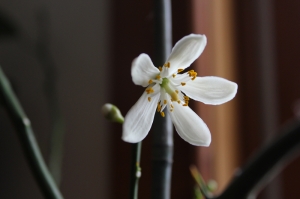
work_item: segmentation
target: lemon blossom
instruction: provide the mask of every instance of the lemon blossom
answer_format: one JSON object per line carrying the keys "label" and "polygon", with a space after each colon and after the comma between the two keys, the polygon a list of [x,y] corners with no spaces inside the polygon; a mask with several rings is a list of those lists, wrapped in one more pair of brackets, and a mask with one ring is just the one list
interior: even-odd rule
{"label": "lemon blossom", "polygon": [[163,66],[156,68],[147,54],[141,54],[133,61],[131,71],[132,79],[135,84],[146,88],[142,95],[136,103],[128,112],[125,117],[125,121],[123,125],[123,130],[122,139],[127,142],[134,143],[139,142],[145,138],[149,131],[153,122],[156,109],[164,117],[165,115],[164,110],[166,109],[169,113],[176,130],[183,139],[193,145],[202,146],[209,146],[211,141],[211,135],[207,126],[197,114],[189,108],[188,104],[190,98],[202,102],[206,104],[217,105],[224,103],[230,100],[236,95],[237,89],[237,84],[219,77],[197,77],[197,73],[193,70],[180,74],[196,60],[203,51],[207,41],[205,35],[190,34],[184,37],[175,44],[169,57]]}

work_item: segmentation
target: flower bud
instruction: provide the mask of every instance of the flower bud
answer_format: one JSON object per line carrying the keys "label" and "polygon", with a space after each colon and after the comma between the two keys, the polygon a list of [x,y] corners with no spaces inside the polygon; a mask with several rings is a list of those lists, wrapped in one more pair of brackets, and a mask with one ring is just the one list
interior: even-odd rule
{"label": "flower bud", "polygon": [[207,189],[211,192],[213,192],[217,190],[218,186],[217,182],[214,180],[209,180],[207,183]]}
{"label": "flower bud", "polygon": [[111,121],[121,123],[121,125],[124,121],[124,118],[121,113],[119,109],[114,105],[107,103],[105,104],[104,104],[102,108],[102,112],[105,118]]}

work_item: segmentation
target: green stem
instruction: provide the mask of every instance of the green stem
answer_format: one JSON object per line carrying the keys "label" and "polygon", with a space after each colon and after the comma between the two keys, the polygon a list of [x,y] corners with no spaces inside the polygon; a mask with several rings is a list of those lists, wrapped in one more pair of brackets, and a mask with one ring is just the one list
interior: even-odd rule
{"label": "green stem", "polygon": [[43,194],[46,199],[63,199],[63,198],[52,177],[45,163],[34,135],[33,131],[31,127],[30,121],[23,110],[15,94],[14,93],[8,80],[0,67],[0,94],[3,99],[6,108],[16,129],[26,157],[32,172]]}
{"label": "green stem", "polygon": [[133,145],[133,155],[131,169],[131,180],[130,195],[130,199],[137,199],[138,197],[138,185],[139,179],[141,175],[140,161],[141,151],[142,142],[140,142],[138,143]]}
{"label": "green stem", "polygon": [[56,67],[48,47],[50,39],[49,36],[49,12],[47,8],[43,8],[39,10],[37,18],[38,20],[38,31],[39,31],[37,44],[36,45],[36,53],[38,58],[40,62],[45,75],[44,88],[45,93],[49,108],[52,127],[50,136],[49,164],[49,169],[57,185],[59,186],[61,181],[61,168],[63,156],[63,145],[65,133],[64,125],[64,121],[60,110],[58,97],[55,83],[57,78]]}

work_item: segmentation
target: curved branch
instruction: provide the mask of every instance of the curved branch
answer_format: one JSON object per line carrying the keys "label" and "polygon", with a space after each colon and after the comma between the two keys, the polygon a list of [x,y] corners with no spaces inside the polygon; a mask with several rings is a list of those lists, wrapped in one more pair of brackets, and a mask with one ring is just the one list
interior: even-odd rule
{"label": "curved branch", "polygon": [[46,199],[63,199],[63,198],[52,177],[45,163],[34,135],[33,131],[31,127],[30,121],[23,110],[17,98],[14,93],[8,80],[0,67],[0,95],[4,103],[8,113],[16,129],[26,157],[35,178],[40,188]]}
{"label": "curved branch", "polygon": [[[281,135],[275,142],[271,143],[258,153],[239,173],[233,180],[227,188],[218,196],[214,199],[226,199],[233,198],[242,199],[246,198],[256,190],[261,185],[272,175],[276,174],[278,170],[284,166],[290,156],[300,145],[300,120],[295,120],[289,124],[282,130]],[[213,197],[207,197],[208,199]]]}

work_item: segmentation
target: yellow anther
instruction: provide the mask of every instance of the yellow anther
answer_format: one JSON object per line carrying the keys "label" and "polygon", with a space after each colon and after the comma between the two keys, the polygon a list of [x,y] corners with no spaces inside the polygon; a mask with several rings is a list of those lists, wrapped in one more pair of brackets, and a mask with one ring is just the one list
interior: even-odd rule
{"label": "yellow anther", "polygon": [[185,82],[181,82],[181,85],[184,86],[187,84]]}
{"label": "yellow anther", "polygon": [[160,112],[161,108],[161,106],[158,102],[157,108],[157,112]]}
{"label": "yellow anther", "polygon": [[170,62],[168,62],[164,64],[165,67],[170,68]]}
{"label": "yellow anther", "polygon": [[186,100],[189,100],[189,97],[188,96],[184,96],[185,101]]}
{"label": "yellow anther", "polygon": [[184,69],[178,69],[178,73],[182,72]]}
{"label": "yellow anther", "polygon": [[151,97],[148,97],[148,101],[150,102],[151,101]]}
{"label": "yellow anther", "polygon": [[174,108],[172,104],[171,103],[171,108]]}
{"label": "yellow anther", "polygon": [[161,116],[164,117],[165,117],[165,116],[164,112],[160,112]]}
{"label": "yellow anther", "polygon": [[197,72],[193,71],[195,70],[191,70],[186,73],[188,73],[190,77],[193,77],[190,79],[194,80],[197,76]]}
{"label": "yellow anther", "polygon": [[158,80],[162,77],[159,75],[157,75],[156,78]]}
{"label": "yellow anther", "polygon": [[173,74],[172,77],[175,78],[176,76],[176,74]]}
{"label": "yellow anther", "polygon": [[176,101],[179,103],[177,104],[180,104],[180,100]]}
{"label": "yellow anther", "polygon": [[148,82],[148,84],[152,84],[154,82],[150,79]]}
{"label": "yellow anther", "polygon": [[183,106],[188,106],[188,104],[183,104]]}
{"label": "yellow anther", "polygon": [[167,104],[167,100],[164,100],[164,104]]}
{"label": "yellow anther", "polygon": [[158,67],[159,71],[162,71],[162,67],[160,66]]}
{"label": "yellow anther", "polygon": [[173,112],[173,109],[170,109],[170,112]]}
{"label": "yellow anther", "polygon": [[178,94],[180,92],[177,90],[174,91]]}
{"label": "yellow anther", "polygon": [[147,88],[145,91],[148,93],[146,94],[150,94],[154,92],[153,88],[151,87]]}

